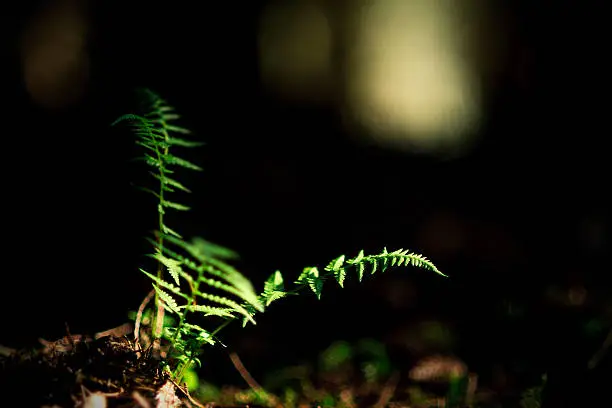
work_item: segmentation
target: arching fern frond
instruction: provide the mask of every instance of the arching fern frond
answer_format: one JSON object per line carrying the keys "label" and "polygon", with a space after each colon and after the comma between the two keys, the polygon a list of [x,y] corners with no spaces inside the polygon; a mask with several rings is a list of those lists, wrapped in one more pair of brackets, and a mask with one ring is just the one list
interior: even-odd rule
{"label": "arching fern frond", "polygon": [[373,274],[378,271],[383,272],[392,267],[411,266],[428,270],[446,277],[432,262],[422,255],[402,249],[389,252],[384,247],[382,252],[378,254],[366,255],[362,249],[354,258],[347,259],[342,255],[330,261],[321,273],[317,267],[305,267],[295,282],[296,288],[286,293],[283,285],[284,279],[281,272],[277,271],[268,278],[264,285],[264,290],[260,295],[260,300],[268,307],[272,302],[289,295],[296,294],[304,288],[308,288],[320,299],[324,282],[332,277],[342,288],[348,275],[347,271],[354,268],[360,283],[366,273]]}
{"label": "arching fern frond", "polygon": [[[199,284],[203,284],[216,289],[220,289],[228,293],[235,295],[256,309],[256,311],[263,312],[264,308],[254,289],[253,285],[247,278],[234,268],[221,260],[207,255],[208,251],[202,252],[200,246],[205,245],[205,241],[196,238],[191,244],[175,237],[167,236],[167,243],[177,246],[194,256],[197,261],[182,254],[167,245],[160,249],[153,240],[153,244],[165,255],[164,258],[169,258],[188,268],[195,273]],[[223,254],[228,256],[233,254],[220,249],[224,247],[219,247],[212,250],[212,254],[216,251],[223,251]]]}

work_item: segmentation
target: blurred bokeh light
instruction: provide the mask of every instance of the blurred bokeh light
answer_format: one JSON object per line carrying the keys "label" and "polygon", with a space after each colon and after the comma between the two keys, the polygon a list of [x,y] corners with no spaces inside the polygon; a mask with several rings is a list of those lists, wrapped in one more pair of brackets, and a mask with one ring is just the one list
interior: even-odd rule
{"label": "blurred bokeh light", "polygon": [[468,136],[473,134],[481,116],[480,96],[474,69],[462,51],[462,43],[469,40],[469,30],[459,26],[456,16],[458,12],[469,13],[471,2],[462,2],[460,11],[455,2],[423,0],[377,0],[367,1],[361,9],[356,42],[351,53],[351,60],[347,67],[349,104],[357,119],[371,130],[371,134],[378,142],[401,148],[410,147],[428,151],[444,148],[454,150],[466,145]]}
{"label": "blurred bokeh light", "polygon": [[304,100],[319,100],[327,98],[332,70],[332,31],[329,20],[322,5],[312,1],[297,1],[282,3],[272,3],[262,12],[259,34],[259,60],[262,82],[271,89],[288,98]]}
{"label": "blurred bokeh light", "polygon": [[83,95],[89,78],[89,60],[86,48],[86,39],[88,28],[88,24],[85,11],[86,3],[81,0],[54,0],[30,20],[22,34],[21,52],[23,75],[26,88],[31,98],[38,104],[46,108],[61,108],[77,102]]}
{"label": "blurred bokeh light", "polygon": [[261,78],[264,86],[282,97],[303,102],[331,102],[338,111],[346,114],[348,130],[352,134],[394,149],[455,156],[468,151],[476,139],[483,114],[483,84],[488,61],[482,58],[483,46],[495,49],[495,34],[486,30],[492,26],[488,20],[487,5],[479,0],[471,0],[462,2],[421,0],[359,0],[337,3],[312,0],[303,0],[296,2],[271,2],[266,8],[260,21],[259,44]]}

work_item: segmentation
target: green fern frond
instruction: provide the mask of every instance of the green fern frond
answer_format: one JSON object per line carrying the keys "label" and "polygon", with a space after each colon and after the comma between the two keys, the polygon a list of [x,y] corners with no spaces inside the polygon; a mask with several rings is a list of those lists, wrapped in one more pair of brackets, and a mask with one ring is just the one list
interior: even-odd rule
{"label": "green fern frond", "polygon": [[[232,286],[236,288],[244,299],[258,310],[263,312],[263,307],[259,301],[251,281],[234,268],[221,260],[209,255],[205,247],[205,241],[196,239],[193,243],[189,243],[174,237],[167,236],[166,240],[184,250],[200,262],[197,266],[192,262],[188,262],[186,258],[166,247],[162,250],[178,259],[182,260],[184,264],[197,271],[209,274],[224,280]],[[224,252],[225,255],[234,255],[230,252],[226,252],[221,247],[215,248],[211,247],[210,249],[213,253]]]}
{"label": "green fern frond", "polygon": [[183,273],[181,266],[181,262],[177,260],[165,257],[165,256],[158,252],[152,257],[162,263],[168,270],[176,285],[180,285],[179,278]]}
{"label": "green fern frond", "polygon": [[204,257],[220,259],[233,260],[239,259],[239,254],[236,252],[228,248],[211,242],[204,239],[200,237],[194,237],[191,242],[193,250],[196,251]]}
{"label": "green fern frond", "polygon": [[151,279],[159,286],[164,288],[190,302],[192,298],[187,294],[183,293],[179,287],[172,284],[160,278],[141,269],[139,270],[146,275]]}
{"label": "green fern frond", "polygon": [[241,314],[252,323],[257,324],[253,318],[253,314],[251,313],[245,308],[236,302],[228,298],[203,292],[197,292],[196,295],[201,298],[209,301],[214,302],[227,307]]}
{"label": "green fern frond", "polygon": [[[363,278],[364,274],[368,271],[372,274],[379,270],[383,272],[392,267],[411,266],[425,269],[446,277],[431,261],[422,255],[401,249],[389,253],[385,247],[380,254],[366,255],[362,249],[355,258],[347,259],[343,255],[333,260],[325,267],[326,275],[332,274],[342,288],[346,277],[346,268],[356,268],[360,282]],[[319,277],[318,272],[312,272],[312,268],[306,268],[296,283],[307,283],[320,297],[320,287],[325,276]]]}
{"label": "green fern frond", "polygon": [[175,209],[175,210],[186,211],[190,210],[190,207],[174,202],[166,200],[162,200],[161,203],[163,207]]}
{"label": "green fern frond", "polygon": [[[342,255],[330,261],[324,269],[325,273],[321,274],[317,267],[305,267],[295,282],[298,286],[296,290],[306,286],[320,299],[324,282],[328,278],[333,277],[339,285],[343,288],[347,273],[347,269],[352,268],[356,269],[360,283],[366,271],[372,274],[379,270],[383,272],[392,267],[413,266],[432,271],[446,277],[435,265],[424,256],[401,249],[389,253],[385,247],[380,254],[366,255],[362,249],[356,257],[348,259]],[[278,271],[268,278],[264,285],[264,290],[260,297],[267,307],[272,302],[295,292],[286,292],[282,284],[284,276]]]}
{"label": "green fern frond", "polygon": [[219,245],[210,243],[210,242],[199,237],[195,237],[190,242],[172,237],[166,237],[168,242],[173,244],[187,252],[191,256],[200,262],[206,262],[212,259],[238,259],[239,257],[235,251]]}
{"label": "green fern frond", "polygon": [[182,328],[185,332],[190,333],[196,333],[198,340],[207,342],[211,344],[215,344],[214,335],[208,331],[201,327],[197,325],[188,323],[184,323],[183,328]]}
{"label": "green fern frond", "polygon": [[260,297],[261,301],[267,307],[273,302],[291,294],[285,291],[284,284],[284,280],[282,275],[280,271],[275,271],[266,281],[264,285],[264,290]]}
{"label": "green fern frond", "polygon": [[202,169],[202,168],[188,161],[174,155],[170,154],[166,154],[161,157],[166,165],[176,165],[184,168],[199,171],[203,170]]}
{"label": "green fern frond", "polygon": [[[258,310],[263,311],[257,306],[260,306],[259,300],[254,293],[246,293],[235,287],[217,280],[200,275],[196,278],[183,271],[180,265],[186,265],[190,268],[194,263],[187,264],[183,261],[178,259],[169,258],[160,254],[157,254],[153,257],[159,261],[168,268],[169,273],[171,274],[177,285],[172,284],[149,273],[143,270],[142,271],[158,285],[177,295],[181,296],[189,304],[193,303],[194,298],[198,296],[203,298],[220,304],[227,307],[226,311],[234,311],[244,316],[254,323],[251,313],[237,302],[225,297],[210,294],[199,290],[199,286],[203,284],[207,286],[233,295],[253,306]],[[185,279],[193,289],[191,295],[184,293],[180,288],[179,277]]]}
{"label": "green fern frond", "polygon": [[161,227],[162,231],[164,235],[168,235],[181,239],[183,238],[179,233],[170,228],[165,224],[162,224]]}
{"label": "green fern frond", "polygon": [[307,284],[313,292],[314,292],[318,299],[320,299],[323,285],[324,281],[320,276],[318,269],[315,267],[305,267],[303,271],[299,276],[296,282],[298,284]]}
{"label": "green fern frond", "polygon": [[341,256],[337,258],[329,263],[325,270],[333,272],[334,276],[341,287],[343,287],[344,281],[346,277],[346,271],[343,265],[345,259],[345,255],[341,255]]}
{"label": "green fern frond", "polygon": [[187,323],[185,322],[180,328],[174,327],[164,327],[164,337],[169,340],[174,339],[178,339],[175,343],[175,351],[182,353],[176,356],[177,360],[182,361],[186,357],[192,357],[195,362],[194,354],[198,351],[202,344],[207,343],[211,345],[217,344],[213,334],[198,325]]}
{"label": "green fern frond", "polygon": [[218,280],[213,279],[200,276],[197,280],[198,283],[204,284],[215,289],[219,289],[223,291],[234,295],[240,298],[250,304],[256,307],[259,305],[259,301],[255,302],[254,303],[253,298],[250,293],[242,291],[234,286],[226,284]]}
{"label": "green fern frond", "polygon": [[[367,266],[369,266],[370,274],[374,274],[378,270],[385,271],[390,267],[408,266],[409,265],[425,269],[436,273],[446,277],[432,262],[425,257],[419,254],[408,251],[410,250],[399,249],[389,253],[385,247],[381,253],[374,255],[365,255],[362,250],[355,258],[346,260],[346,265],[359,268],[360,281]],[[344,257],[334,260],[334,268],[327,267],[326,270],[331,271],[344,267]]]}
{"label": "green fern frond", "polygon": [[177,303],[175,299],[171,295],[164,291],[155,284],[153,286],[156,292],[162,301],[165,309],[176,314],[181,314]]}
{"label": "green fern frond", "polygon": [[204,316],[215,316],[232,318],[235,317],[232,313],[233,309],[229,308],[221,308],[205,305],[182,305],[177,307],[179,310],[184,309],[191,312],[198,312],[203,313]]}
{"label": "green fern frond", "polygon": [[205,144],[204,142],[190,141],[185,139],[173,137],[168,137],[167,142],[172,146],[188,147],[190,148],[204,146]]}
{"label": "green fern frond", "polygon": [[169,187],[173,187],[188,193],[192,192],[191,191],[181,183],[173,179],[166,176],[164,177],[158,174],[151,172],[150,171],[151,176],[158,180],[162,183],[166,189],[166,191],[174,191]]}
{"label": "green fern frond", "polygon": [[[191,311],[201,309],[206,315],[233,316],[232,311],[242,315],[252,323],[256,323],[253,317],[253,313],[250,312],[237,302],[226,297],[208,293],[195,289],[192,295],[184,293],[179,287],[141,269],[142,272],[155,282],[154,287],[164,306],[169,311],[180,315],[182,308]],[[243,297],[238,291],[231,287],[220,282],[211,279],[201,278],[196,280],[180,268],[174,269],[178,275],[188,280],[191,284],[195,283],[197,289],[197,285],[202,283],[221,290]],[[226,307],[223,308],[209,307],[205,305],[195,307],[193,304],[195,297],[199,297]],[[174,298],[170,293],[177,295],[187,301],[187,305],[180,307]],[[162,262],[172,264],[172,260],[164,257]],[[166,289],[168,292],[161,289]]]}
{"label": "green fern frond", "polygon": [[219,260],[210,257],[202,266],[202,270],[207,273],[225,280],[241,292],[247,302],[253,305],[258,311],[263,312],[264,308],[259,301],[253,286],[250,281],[234,268]]}
{"label": "green fern frond", "polygon": [[[176,237],[168,236],[165,238],[167,242],[175,245],[186,251],[201,262],[197,263],[192,260],[165,246],[160,250],[166,255],[171,258],[176,260],[193,271],[198,273],[197,282],[222,290],[235,295],[254,307],[258,311],[263,312],[264,308],[259,299],[250,281],[234,268],[222,261],[206,255],[206,250],[202,248],[206,241],[196,239],[195,244],[186,242]],[[204,273],[227,282],[224,283],[214,279],[207,278]],[[212,249],[220,251],[222,247]],[[231,255],[231,253],[227,253],[224,255]]]}
{"label": "green fern frond", "polygon": [[188,129],[177,126],[166,124],[166,129],[169,131],[184,134],[189,135],[187,134],[191,134],[191,131]]}

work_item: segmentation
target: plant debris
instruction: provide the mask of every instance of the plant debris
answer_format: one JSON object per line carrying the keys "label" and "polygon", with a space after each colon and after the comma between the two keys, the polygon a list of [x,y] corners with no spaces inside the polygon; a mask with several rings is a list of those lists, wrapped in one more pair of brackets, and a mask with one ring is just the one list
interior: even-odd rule
{"label": "plant debris", "polygon": [[160,362],[149,350],[139,351],[132,340],[125,336],[108,335],[96,338],[78,335],[69,335],[54,342],[40,340],[44,347],[36,350],[13,350],[0,357],[0,389],[4,395],[16,395],[21,399],[12,406],[37,407],[81,407],[85,408],[124,407],[145,407],[168,408],[199,405],[191,399],[186,391],[171,381],[168,374],[160,369]]}

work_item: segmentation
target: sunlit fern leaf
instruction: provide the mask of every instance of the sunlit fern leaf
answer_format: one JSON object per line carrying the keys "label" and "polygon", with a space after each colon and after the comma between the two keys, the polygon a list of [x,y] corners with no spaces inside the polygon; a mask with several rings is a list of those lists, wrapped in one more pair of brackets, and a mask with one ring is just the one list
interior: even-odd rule
{"label": "sunlit fern leaf", "polygon": [[[158,242],[150,238],[146,238],[152,245],[156,250],[162,250],[163,253],[171,257],[181,261],[183,265],[188,267],[196,272],[198,269],[198,264],[189,258],[171,249],[166,246],[160,247]],[[177,237],[173,235],[164,235],[164,237],[169,243],[172,238],[172,240],[176,239],[178,241],[183,241],[182,238]]]}
{"label": "sunlit fern leaf", "polygon": [[195,351],[199,349],[203,343],[207,343],[211,345],[216,345],[217,341],[211,333],[197,325],[191,324],[185,322],[180,328],[172,327],[164,327],[164,337],[169,340],[176,339],[174,346],[174,351],[180,354],[174,356],[179,360],[186,356],[187,357]]}
{"label": "sunlit fern leaf", "polygon": [[162,121],[171,121],[176,120],[180,118],[180,115],[179,115],[175,113],[162,113],[159,115],[160,119],[158,120],[154,120],[154,122],[158,123]]}
{"label": "sunlit fern leaf", "polygon": [[211,242],[204,239],[200,237],[196,237],[191,240],[192,247],[194,250],[206,257],[211,258],[234,260],[239,259],[239,254],[236,252],[228,248]]}
{"label": "sunlit fern leaf", "polygon": [[146,275],[151,279],[159,286],[189,301],[192,299],[180,290],[180,288],[153,275],[141,269],[139,270]]}
{"label": "sunlit fern leaf", "polygon": [[226,259],[238,259],[239,257],[238,253],[228,248],[208,241],[200,237],[195,237],[190,242],[174,237],[166,237],[168,241],[184,250],[197,260],[201,262],[205,262],[215,257],[217,260]]}
{"label": "sunlit fern leaf", "polygon": [[232,318],[235,316],[232,313],[233,309],[227,308],[221,308],[212,306],[204,305],[182,305],[177,308],[184,309],[191,312],[200,312],[204,314],[204,316],[212,316],[227,317]]}
{"label": "sunlit fern leaf", "polygon": [[344,264],[345,256],[341,254],[341,256],[333,260],[326,266],[325,270],[333,273],[335,278],[341,288],[343,286],[346,275],[346,271],[343,266]]}
{"label": "sunlit fern leaf", "polygon": [[146,149],[153,151],[157,150],[156,149],[156,147],[151,145],[151,143],[149,143],[145,141],[146,142],[136,142],[137,145],[141,146]]}
{"label": "sunlit fern leaf", "polygon": [[177,260],[166,257],[159,252],[152,256],[164,265],[167,269],[169,273],[177,285],[180,286],[179,275],[183,273],[181,266],[181,262]]}
{"label": "sunlit fern leaf", "polygon": [[193,277],[190,273],[186,272],[181,268],[181,269],[179,272],[180,277],[185,280],[190,287],[193,287],[193,285],[197,279]]}
{"label": "sunlit fern leaf", "polygon": [[203,277],[198,277],[197,282],[200,283],[205,284],[216,289],[219,289],[223,291],[234,295],[245,301],[255,307],[258,311],[264,311],[258,306],[262,305],[257,297],[253,298],[253,295],[249,293],[246,293],[231,285],[229,285],[217,280],[208,278],[201,276]]}
{"label": "sunlit fern leaf", "polygon": [[150,155],[146,154],[143,156],[147,165],[148,165],[155,168],[160,168],[162,167],[162,163],[156,158]]}
{"label": "sunlit fern leaf", "polygon": [[264,290],[260,297],[267,308],[272,302],[287,296],[289,294],[285,291],[284,284],[284,280],[280,271],[277,271],[269,277],[266,281],[264,285]]}
{"label": "sunlit fern leaf", "polygon": [[190,207],[174,202],[173,202],[166,200],[162,200],[162,205],[167,208],[170,208],[181,211],[186,211],[190,210]]}
{"label": "sunlit fern leaf", "polygon": [[[197,285],[204,284],[208,286],[234,295],[252,305],[256,307],[256,309],[261,311],[260,302],[255,293],[249,291],[245,292],[234,286],[232,286],[231,281],[227,284],[220,281],[202,276],[198,276],[196,280]],[[181,265],[185,265],[189,267],[193,267],[194,263],[189,261],[185,258],[179,258],[175,256],[169,258],[163,255],[157,254],[154,257],[166,266],[178,285],[178,280],[179,276],[187,280],[192,285],[194,278],[182,270]],[[180,294],[187,299],[190,298],[181,292],[179,288],[162,280],[154,279],[158,283],[174,293]],[[250,317],[251,313],[244,313],[245,309],[241,308],[236,310],[240,313]],[[143,271],[151,278],[154,276]],[[228,306],[233,307],[234,304],[227,304]],[[223,272],[218,274],[224,276]]]}
{"label": "sunlit fern leaf", "polygon": [[199,265],[174,251],[166,247],[162,248],[162,251],[173,258],[181,261],[185,265],[197,272],[206,273],[224,280],[238,291],[239,295],[245,300],[255,306],[257,310],[264,311],[254,290],[252,283],[238,271],[224,262],[218,259],[204,255],[198,246],[184,241],[175,237],[165,236],[168,242],[176,245],[185,250],[196,259],[202,263]]}
{"label": "sunlit fern leaf", "polygon": [[213,335],[208,331],[197,325],[188,323],[184,323],[183,330],[188,333],[196,334],[199,340],[203,340],[211,344],[215,344],[215,340]]}
{"label": "sunlit fern leaf", "polygon": [[362,249],[355,258],[349,259],[345,259],[344,255],[334,259],[325,267],[325,274],[321,275],[316,267],[308,267],[303,270],[295,283],[302,285],[306,285],[320,298],[322,288],[325,278],[332,275],[342,288],[346,277],[346,270],[353,267],[357,269],[360,283],[366,273],[373,274],[378,270],[384,271],[392,267],[406,266],[410,265],[432,271],[446,277],[436,266],[424,256],[401,249],[391,252],[384,248],[380,254],[370,255],[366,255]]}
{"label": "sunlit fern leaf", "polygon": [[165,127],[168,131],[170,131],[183,134],[191,134],[191,131],[188,129],[177,126],[171,125],[166,124]]}
{"label": "sunlit fern leaf", "polygon": [[[252,317],[252,313],[248,312],[245,308],[236,302],[228,298],[222,296],[214,295],[205,292],[197,291],[192,296],[198,296],[206,300],[217,303],[230,309],[242,315],[254,324],[256,323]],[[182,292],[180,288],[153,275],[143,270],[140,270],[155,282],[159,286],[187,300],[189,303],[192,302],[192,297]],[[205,280],[198,280],[198,282],[208,284],[215,287],[224,289],[227,292],[236,292],[233,288],[226,286],[220,286],[217,282],[207,279]]]}
{"label": "sunlit fern leaf", "polygon": [[[253,291],[251,287],[244,289],[246,288],[240,286],[224,273],[216,269],[209,265],[199,266],[194,262],[183,256],[176,254],[174,257],[182,262],[183,265],[199,273],[198,277],[196,279],[198,284],[202,283],[215,288],[220,289],[233,294],[245,301],[249,304],[254,306],[255,310],[259,311],[263,311],[263,307],[259,299]],[[229,283],[227,284],[207,277],[202,274],[206,271],[209,274],[220,278]],[[164,247],[164,253],[171,253],[173,252]],[[188,275],[184,276],[187,277],[192,278]]]}
{"label": "sunlit fern leaf", "polygon": [[[183,249],[192,256],[202,263],[196,267],[192,262],[185,263],[188,267],[195,267],[196,271],[204,272],[224,280],[236,289],[239,296],[252,305],[259,311],[263,311],[263,307],[255,291],[251,282],[233,267],[220,260],[213,257],[207,256],[202,252],[202,248],[198,245],[186,242],[171,236],[166,236],[167,241]],[[179,254],[165,247],[162,250],[176,259],[185,260]]]}
{"label": "sunlit fern leaf", "polygon": [[419,254],[410,252],[408,250],[400,249],[392,252],[388,252],[385,247],[381,253],[376,255],[365,255],[361,252],[356,258],[347,260],[347,264],[353,265],[365,265],[365,263],[370,263],[370,274],[374,274],[379,269],[384,270],[392,266],[410,265],[432,271],[443,276],[446,276],[430,261],[425,257]]}
{"label": "sunlit fern leaf", "polygon": [[233,286],[240,292],[242,297],[249,303],[253,305],[256,309],[263,312],[264,309],[260,302],[251,282],[245,277],[233,268],[223,262],[213,258],[206,260],[207,265],[204,265],[203,271],[225,280]]}
{"label": "sunlit fern leaf", "polygon": [[199,292],[195,292],[197,296],[209,301],[217,303],[223,306],[226,306],[232,310],[242,315],[250,321],[251,323],[256,324],[252,314],[246,309],[242,306],[236,302],[228,298],[222,296],[214,295],[204,292]]}
{"label": "sunlit fern leaf", "polygon": [[181,312],[175,299],[169,294],[154,284],[153,286],[156,292],[162,301],[165,309],[176,314],[180,315]]}
{"label": "sunlit fern leaf", "polygon": [[171,235],[179,239],[182,239],[182,236],[177,232],[170,228],[165,224],[162,224],[162,230],[165,235]]}
{"label": "sunlit fern leaf", "polygon": [[358,276],[359,282],[361,282],[363,278],[365,269],[365,264],[360,262],[358,265]]}
{"label": "sunlit fern leaf", "polygon": [[191,191],[181,183],[173,179],[166,176],[163,177],[158,174],[152,173],[150,173],[153,177],[159,180],[163,185],[170,186],[174,187],[185,192],[186,192],[190,193]]}
{"label": "sunlit fern leaf", "polygon": [[193,170],[201,171],[202,169],[201,167],[181,158],[171,154],[166,154],[162,156],[163,161],[167,164],[172,165],[176,165],[185,168]]}
{"label": "sunlit fern leaf", "polygon": [[307,284],[314,293],[320,300],[323,283],[323,279],[320,278],[318,269],[315,267],[305,267],[295,283],[302,284]]}
{"label": "sunlit fern leaf", "polygon": [[203,146],[206,144],[204,142],[190,141],[185,139],[173,137],[169,137],[167,140],[168,143],[173,146],[188,147],[192,148],[193,147],[198,147]]}

